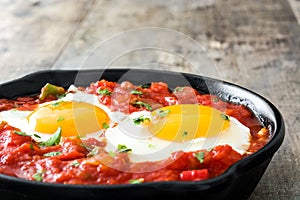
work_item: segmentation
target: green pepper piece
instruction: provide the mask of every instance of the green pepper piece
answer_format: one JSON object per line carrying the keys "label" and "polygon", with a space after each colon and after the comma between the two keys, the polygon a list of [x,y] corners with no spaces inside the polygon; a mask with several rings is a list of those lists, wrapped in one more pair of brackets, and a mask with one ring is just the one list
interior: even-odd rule
{"label": "green pepper piece", "polygon": [[46,99],[47,98],[52,96],[57,98],[65,93],[65,89],[62,87],[61,87],[47,83],[41,90],[41,95],[40,93],[39,99],[42,101]]}

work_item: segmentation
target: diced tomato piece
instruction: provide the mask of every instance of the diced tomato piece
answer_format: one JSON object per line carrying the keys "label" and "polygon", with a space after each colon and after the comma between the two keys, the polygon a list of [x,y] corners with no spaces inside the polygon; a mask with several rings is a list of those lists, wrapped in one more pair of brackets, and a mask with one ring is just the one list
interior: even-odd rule
{"label": "diced tomato piece", "polygon": [[205,180],[209,178],[209,174],[207,169],[200,169],[198,170],[192,170],[182,171],[180,174],[180,179],[183,181],[194,181]]}

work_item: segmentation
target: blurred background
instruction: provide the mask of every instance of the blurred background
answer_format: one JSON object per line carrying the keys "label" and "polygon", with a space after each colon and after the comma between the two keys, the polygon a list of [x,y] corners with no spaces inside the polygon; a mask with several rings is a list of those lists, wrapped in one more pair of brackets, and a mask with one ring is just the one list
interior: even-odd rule
{"label": "blurred background", "polygon": [[272,102],[282,112],[286,125],[286,138],[281,148],[275,155],[268,169],[250,199],[254,200],[267,199],[300,199],[300,89],[300,0],[189,0],[181,1],[171,0],[167,1],[155,0],[149,1],[133,0],[129,1],[117,0],[7,0],[0,0],[0,83],[12,80],[33,72],[41,70],[98,68],[105,67],[143,67],[151,63],[163,69],[193,73],[214,77],[241,85],[262,95]]}

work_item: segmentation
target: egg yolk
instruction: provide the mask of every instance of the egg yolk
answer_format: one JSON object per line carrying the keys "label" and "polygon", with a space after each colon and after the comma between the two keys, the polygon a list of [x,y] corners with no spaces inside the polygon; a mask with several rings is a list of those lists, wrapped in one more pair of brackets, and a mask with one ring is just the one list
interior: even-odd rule
{"label": "egg yolk", "polygon": [[29,123],[35,131],[43,133],[51,134],[55,132],[59,126],[62,128],[62,136],[66,137],[71,136],[78,136],[82,137],[90,133],[96,132],[103,129],[105,125],[108,125],[110,120],[108,116],[105,111],[98,107],[88,103],[82,102],[65,102],[61,101],[63,102],[58,102],[41,107],[32,112],[27,118]]}
{"label": "egg yolk", "polygon": [[220,111],[211,107],[199,105],[191,104],[184,104],[182,105],[176,105],[164,107],[154,111],[151,114],[153,119],[149,127],[150,132],[157,137],[164,140],[180,142],[188,141],[196,138],[200,138],[217,137],[220,132],[228,128],[230,124],[229,117]]}

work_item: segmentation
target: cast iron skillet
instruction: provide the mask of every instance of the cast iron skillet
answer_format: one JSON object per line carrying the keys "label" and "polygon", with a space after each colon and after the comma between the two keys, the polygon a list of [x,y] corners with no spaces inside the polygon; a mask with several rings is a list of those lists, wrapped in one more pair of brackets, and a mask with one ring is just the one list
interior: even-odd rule
{"label": "cast iron skillet", "polygon": [[277,108],[270,102],[263,97],[247,89],[234,84],[206,77],[184,73],[178,73],[166,71],[121,69],[108,69],[106,70],[63,70],[45,71],[37,72],[15,80],[0,85],[0,98],[14,98],[20,96],[37,94],[44,85],[49,82],[53,84],[60,85],[66,88],[71,84],[78,86],[87,86],[91,83],[103,78],[112,81],[120,82],[128,80],[136,84],[144,84],[153,81],[159,81],[168,82],[170,89],[179,86],[184,86],[188,83],[194,88],[203,93],[209,93],[217,95],[223,99],[240,103],[248,106],[259,118],[264,125],[270,129],[272,137],[268,144],[257,152],[234,164],[223,174],[215,178],[203,181],[187,182],[163,182],[136,184],[114,185],[69,185],[45,183],[25,180],[0,174],[0,191],[1,199],[45,200],[50,199],[62,199],[66,200],[85,199],[89,200],[104,199],[144,199],[142,200],[159,198],[176,199],[218,199],[247,199],[251,194],[262,177],[274,154],[279,148],[283,141],[285,132],[284,123],[281,115]]}

